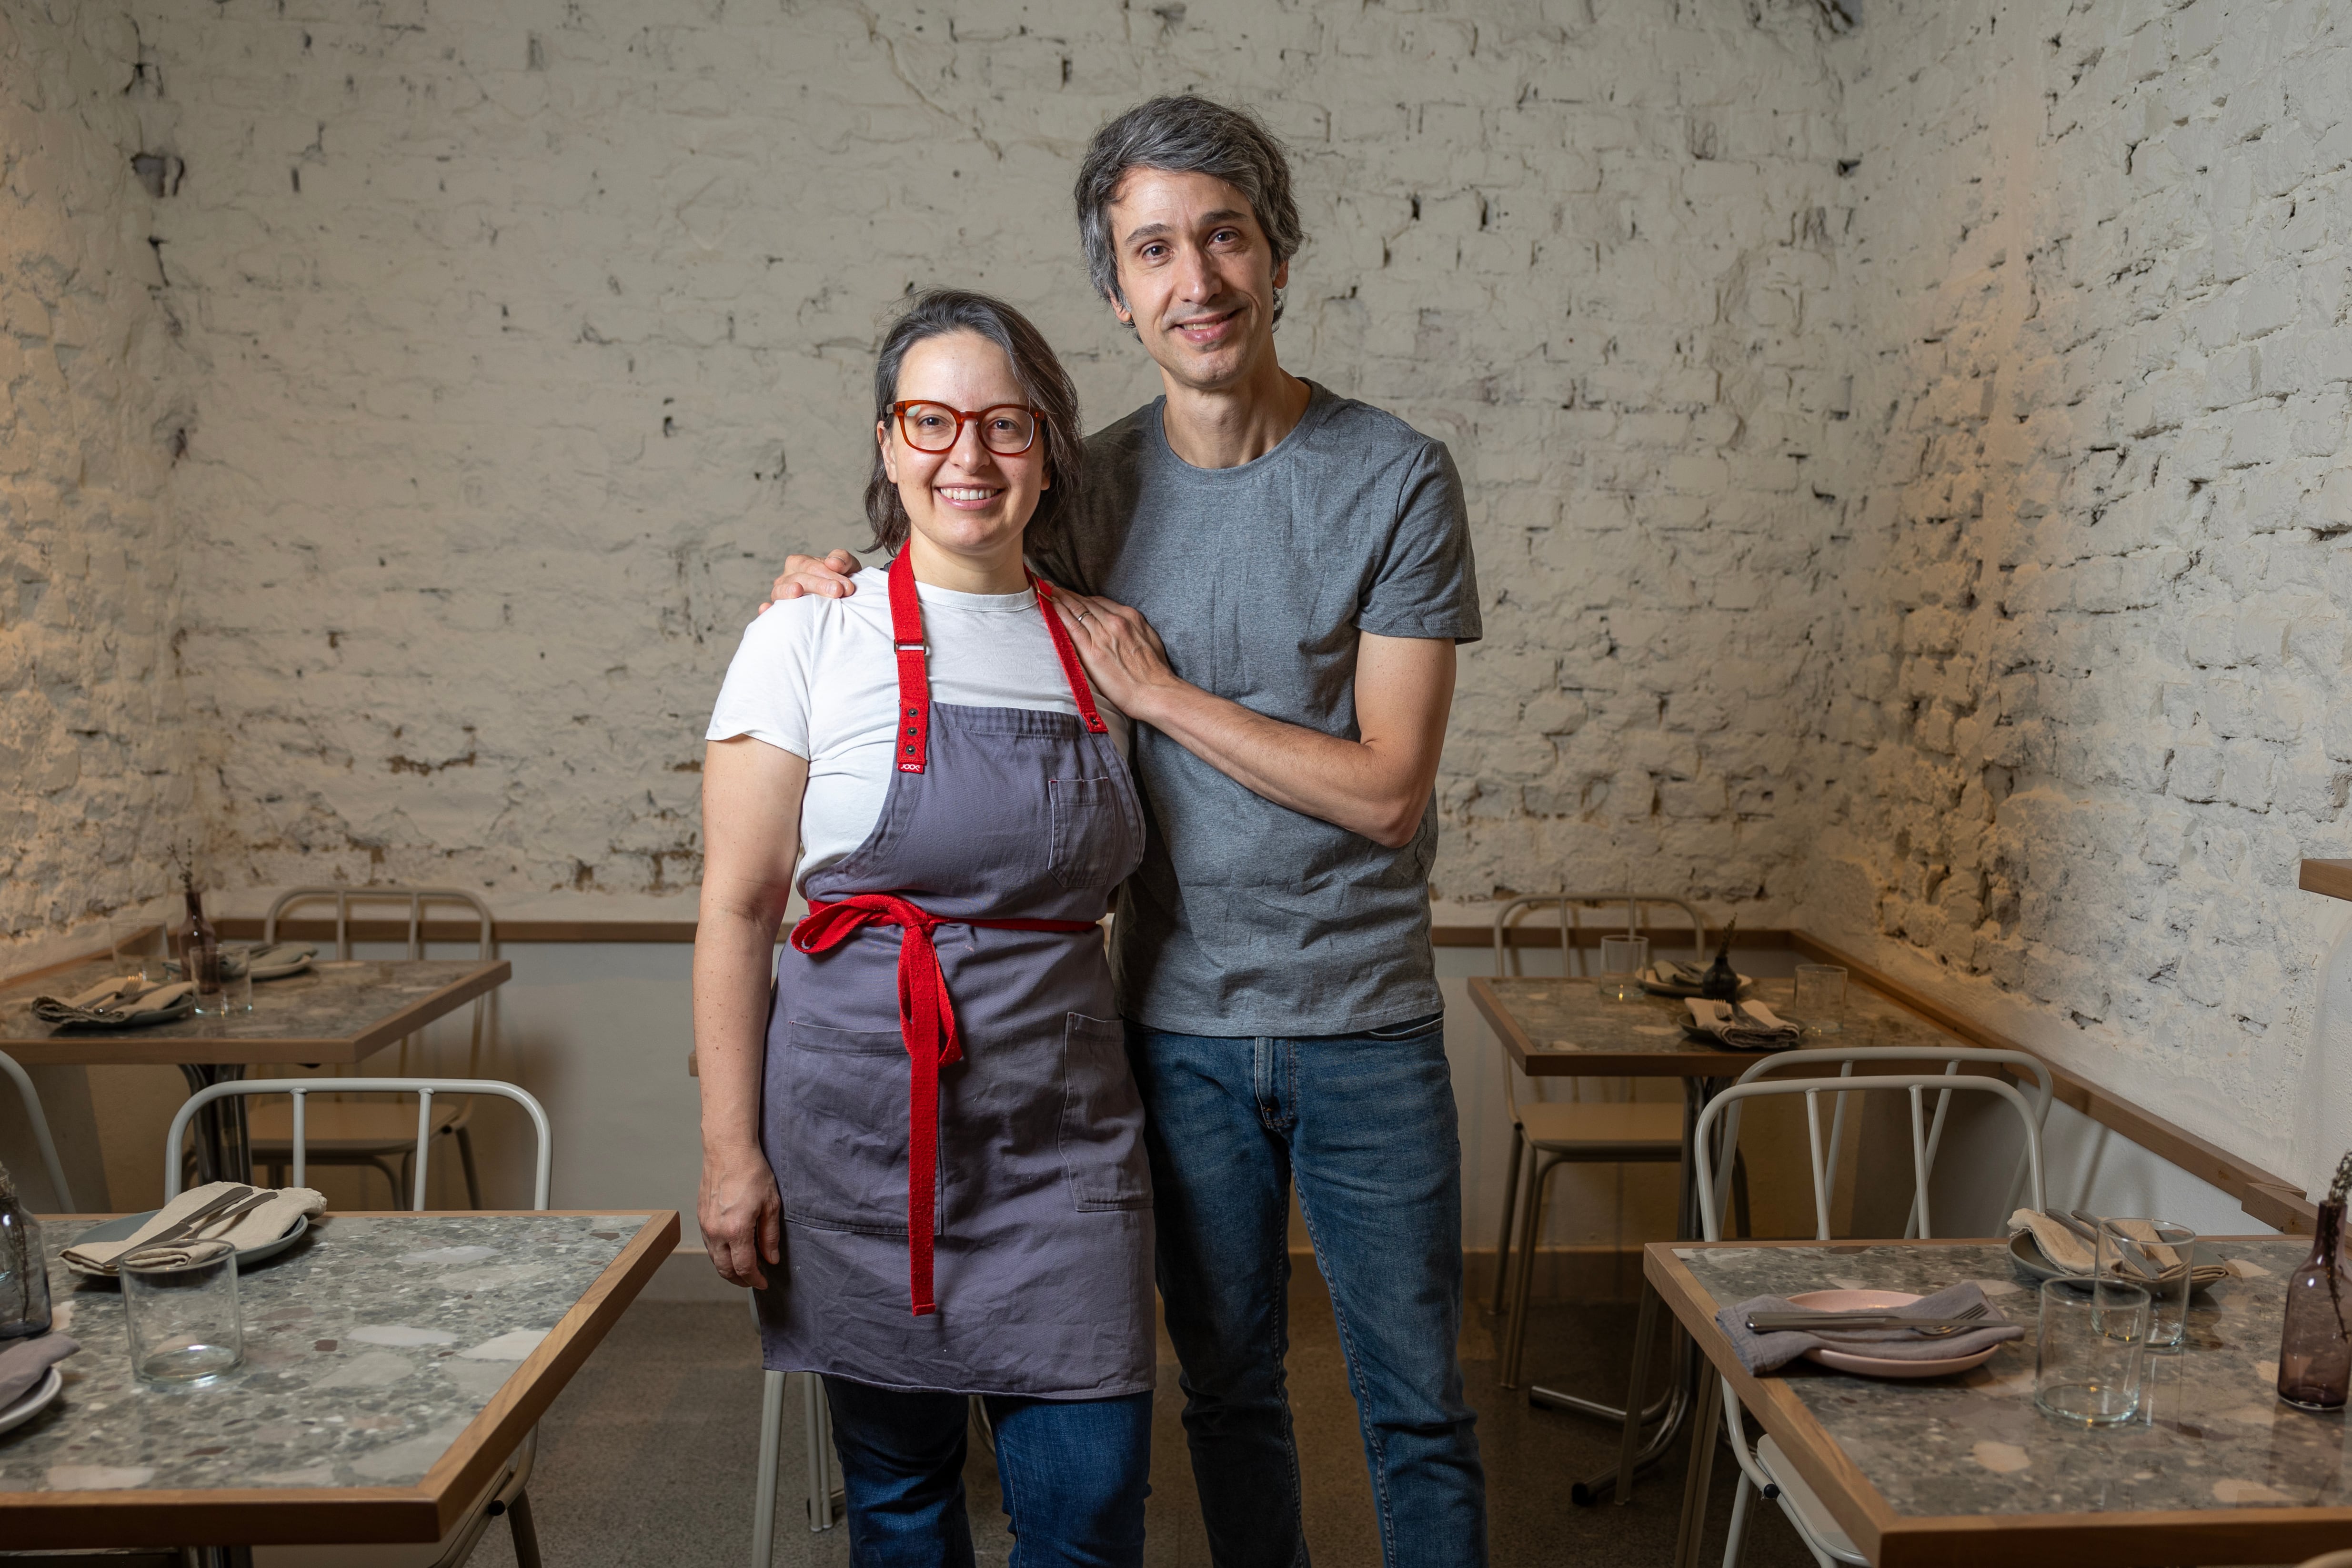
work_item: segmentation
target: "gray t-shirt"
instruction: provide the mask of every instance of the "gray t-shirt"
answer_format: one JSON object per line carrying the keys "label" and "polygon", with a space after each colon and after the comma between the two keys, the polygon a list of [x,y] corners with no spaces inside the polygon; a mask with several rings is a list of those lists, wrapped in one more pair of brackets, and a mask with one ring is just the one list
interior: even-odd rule
{"label": "gray t-shirt", "polygon": [[[1234,469],[1197,469],[1169,448],[1158,400],[1088,438],[1086,492],[1030,550],[1047,579],[1137,607],[1161,636],[1179,677],[1265,716],[1341,737],[1358,737],[1353,692],[1359,634],[1474,641],[1482,632],[1461,484],[1445,447],[1391,415],[1310,383],[1311,401],[1298,424],[1271,453]],[[1433,797],[1412,842],[1399,850],[1262,798],[1148,726],[1137,725],[1132,751],[1150,826],[1145,858],[1120,895],[1113,957],[1122,1013],[1151,1028],[1214,1036],[1315,1036],[1355,1032],[1440,1011],[1430,940],[1427,882],[1437,837]]]}

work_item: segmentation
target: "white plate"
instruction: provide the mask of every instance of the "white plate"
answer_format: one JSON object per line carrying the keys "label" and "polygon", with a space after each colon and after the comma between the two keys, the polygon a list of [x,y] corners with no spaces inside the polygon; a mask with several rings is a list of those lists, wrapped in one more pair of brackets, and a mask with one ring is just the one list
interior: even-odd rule
{"label": "white plate", "polygon": [[[1910,1379],[1941,1376],[1969,1370],[1985,1363],[2000,1346],[1995,1344],[1970,1354],[1932,1359],[1898,1359],[1870,1356],[1851,1351],[1822,1347],[1807,1351],[1805,1356],[1833,1369],[1871,1376]],[[1832,1311],[1889,1310],[1908,1306],[1923,1299],[1917,1295],[1889,1291],[1837,1289],[1810,1292],[1787,1298],[1791,1305],[1803,1310]]]}
{"label": "white plate", "polygon": [[15,1404],[0,1411],[0,1433],[5,1433],[31,1420],[58,1397],[64,1385],[58,1367],[53,1363],[47,1368],[45,1378]]}

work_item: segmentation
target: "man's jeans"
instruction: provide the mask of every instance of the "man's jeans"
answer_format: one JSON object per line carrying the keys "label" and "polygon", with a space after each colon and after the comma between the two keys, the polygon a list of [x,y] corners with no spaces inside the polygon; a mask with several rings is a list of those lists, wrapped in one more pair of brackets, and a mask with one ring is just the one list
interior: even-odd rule
{"label": "man's jeans", "polygon": [[[1075,1402],[987,1395],[1003,1503],[1015,1540],[1012,1561],[1016,1568],[1139,1568],[1142,1561],[1152,1398],[1149,1391],[1121,1397]],[[851,1560],[860,1568],[971,1568],[974,1560],[962,1481],[969,1406],[966,1394],[887,1390],[830,1376],[824,1382],[844,1474]]]}
{"label": "man's jeans", "polygon": [[1485,1563],[1486,1543],[1483,1471],[1456,1352],[1462,1299],[1459,1135],[1440,1017],[1360,1035],[1303,1038],[1196,1037],[1129,1026],[1129,1057],[1147,1108],[1147,1137],[1155,1188],[1159,1283],[1188,1402],[1183,1415],[1213,1563],[1219,1568],[1288,1568],[1306,1563],[1298,1468],[1286,1390],[1288,1187],[1295,1177],[1307,1227],[1331,1294],[1378,1509],[1384,1560],[1392,1568]]}

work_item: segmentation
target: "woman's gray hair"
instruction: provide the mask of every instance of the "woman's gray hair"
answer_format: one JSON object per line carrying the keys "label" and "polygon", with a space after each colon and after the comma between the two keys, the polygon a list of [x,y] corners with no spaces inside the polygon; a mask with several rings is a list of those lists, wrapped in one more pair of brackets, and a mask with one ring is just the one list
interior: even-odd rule
{"label": "woman's gray hair", "polygon": [[[1083,159],[1074,195],[1091,281],[1107,301],[1123,306],[1108,209],[1128,171],[1136,168],[1207,174],[1233,185],[1244,195],[1270,245],[1276,270],[1299,250],[1306,238],[1293,197],[1288,164],[1281,144],[1254,114],[1189,94],[1156,98],[1121,114],[1097,131]],[[1284,305],[1277,291],[1273,315],[1278,322]]]}
{"label": "woman's gray hair", "polygon": [[[919,294],[887,329],[875,368],[876,423],[888,428],[905,354],[918,342],[957,332],[973,332],[1004,352],[1016,380],[1039,415],[1050,487],[1042,493],[1028,524],[1045,523],[1074,503],[1084,479],[1084,447],[1077,395],[1068,375],[1043,335],[1019,310],[997,299],[968,290],[943,289]],[[874,536],[873,546],[895,553],[906,544],[912,525],[896,485],[889,477],[877,442],[864,504]]]}

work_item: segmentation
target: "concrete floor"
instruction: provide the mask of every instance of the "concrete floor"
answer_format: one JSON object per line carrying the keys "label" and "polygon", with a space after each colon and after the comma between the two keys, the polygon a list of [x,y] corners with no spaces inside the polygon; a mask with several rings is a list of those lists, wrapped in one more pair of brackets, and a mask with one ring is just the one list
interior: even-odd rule
{"label": "concrete floor", "polygon": [[[760,1392],[754,1330],[740,1305],[640,1302],[579,1373],[548,1415],[531,1497],[546,1562],[567,1568],[661,1563],[681,1568],[747,1568]],[[1522,1397],[1496,1387],[1491,1321],[1475,1313],[1462,1347],[1489,1482],[1492,1560],[1499,1568],[1668,1563],[1675,1534],[1683,1465],[1679,1450],[1645,1481],[1633,1507],[1577,1508],[1569,1483],[1613,1458],[1615,1432],[1582,1418],[1529,1409]],[[1290,1380],[1306,1484],[1305,1512],[1312,1554],[1326,1568],[1376,1568],[1380,1550],[1357,1426],[1326,1291],[1312,1268],[1300,1268],[1293,1281]],[[1530,1373],[1548,1384],[1621,1392],[1634,1321],[1632,1308],[1612,1303],[1539,1307],[1531,1324]],[[1154,1568],[1208,1568],[1190,1472],[1172,1359],[1164,1354],[1158,1400],[1147,1562]],[[845,1531],[811,1535],[800,1502],[800,1412],[797,1385],[788,1413],[775,1565],[846,1568]],[[991,1460],[977,1443],[966,1477],[981,1563],[1003,1564],[1009,1552]],[[1812,1562],[1776,1509],[1763,1509],[1751,1531],[1746,1562],[1754,1568],[1804,1568]],[[1717,1463],[1707,1562],[1719,1562],[1734,1469],[1727,1454]],[[504,1525],[495,1525],[473,1560],[483,1568],[508,1568],[514,1557]]]}

